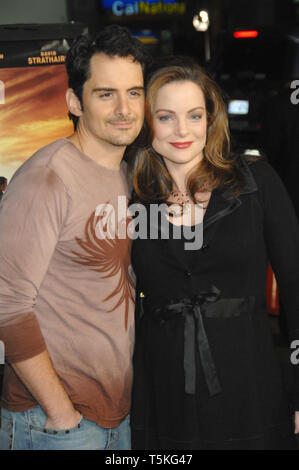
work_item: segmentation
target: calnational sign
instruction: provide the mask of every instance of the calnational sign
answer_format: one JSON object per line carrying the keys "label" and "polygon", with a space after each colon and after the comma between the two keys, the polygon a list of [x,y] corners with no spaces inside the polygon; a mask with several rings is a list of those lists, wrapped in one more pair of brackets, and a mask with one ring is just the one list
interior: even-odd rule
{"label": "calnational sign", "polygon": [[108,0],[103,0],[102,5],[105,10],[111,10],[111,13],[116,16],[148,15],[155,15],[168,14],[166,15],[176,14],[183,15],[186,11],[186,2],[181,1],[169,0],[160,1],[154,0],[145,1],[115,0],[114,1]]}

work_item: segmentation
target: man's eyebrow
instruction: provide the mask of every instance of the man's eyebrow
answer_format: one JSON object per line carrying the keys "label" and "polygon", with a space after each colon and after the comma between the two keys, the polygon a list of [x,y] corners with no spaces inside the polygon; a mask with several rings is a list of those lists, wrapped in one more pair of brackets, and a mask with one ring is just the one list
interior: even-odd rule
{"label": "man's eyebrow", "polygon": [[[114,92],[119,90],[115,88],[105,87],[97,87],[92,90],[92,92]],[[134,87],[130,87],[127,91],[135,90],[139,90],[144,91],[144,87],[142,86],[132,86]]]}
{"label": "man's eyebrow", "polygon": [[144,91],[144,86],[134,86],[136,87],[132,87],[128,89],[128,91],[133,90],[139,90]]}
{"label": "man's eyebrow", "polygon": [[97,87],[93,89],[92,92],[111,92],[116,91],[116,89],[107,87]]}

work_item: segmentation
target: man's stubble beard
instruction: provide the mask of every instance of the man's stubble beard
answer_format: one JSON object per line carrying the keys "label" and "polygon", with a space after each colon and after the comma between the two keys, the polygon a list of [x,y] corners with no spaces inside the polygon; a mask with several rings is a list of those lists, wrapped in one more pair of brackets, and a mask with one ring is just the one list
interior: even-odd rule
{"label": "man's stubble beard", "polygon": [[141,131],[142,126],[139,126],[141,127],[137,130],[131,133],[126,130],[125,129],[116,135],[111,134],[107,136],[107,142],[108,142],[113,145],[118,146],[127,146],[133,143],[140,133]]}
{"label": "man's stubble beard", "polygon": [[109,139],[107,139],[110,144],[118,147],[120,146],[122,147],[127,146],[133,143],[136,138],[138,134],[137,135],[133,137],[127,136],[115,136],[108,140]]}

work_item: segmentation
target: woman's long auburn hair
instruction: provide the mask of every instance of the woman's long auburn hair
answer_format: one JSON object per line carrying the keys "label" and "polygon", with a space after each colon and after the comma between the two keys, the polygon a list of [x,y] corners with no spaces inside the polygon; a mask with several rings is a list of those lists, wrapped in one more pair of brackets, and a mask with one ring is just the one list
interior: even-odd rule
{"label": "woman's long auburn hair", "polygon": [[231,187],[233,195],[237,197],[245,183],[236,163],[236,157],[230,153],[230,139],[226,107],[217,84],[210,78],[204,70],[191,59],[187,58],[185,64],[181,57],[176,64],[161,67],[151,75],[146,89],[145,110],[145,117],[148,128],[147,144],[142,148],[138,149],[132,157],[129,152],[128,165],[128,175],[134,190],[133,200],[148,202],[167,201],[173,187],[173,181],[161,156],[150,146],[153,139],[153,122],[154,108],[158,91],[164,85],[174,82],[186,82],[190,81],[198,85],[202,91],[204,96],[207,115],[207,139],[203,154],[203,159],[192,171],[188,177],[187,188],[195,202],[195,193],[202,191],[210,190],[227,185]]}

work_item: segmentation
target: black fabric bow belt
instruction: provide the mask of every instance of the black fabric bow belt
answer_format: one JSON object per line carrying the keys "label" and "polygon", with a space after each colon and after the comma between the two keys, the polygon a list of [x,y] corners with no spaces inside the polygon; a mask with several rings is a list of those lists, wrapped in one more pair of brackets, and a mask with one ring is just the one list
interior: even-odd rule
{"label": "black fabric bow belt", "polygon": [[155,314],[163,321],[167,321],[176,314],[182,314],[184,318],[184,360],[185,382],[185,392],[189,394],[195,394],[196,382],[195,342],[195,335],[197,340],[197,344],[206,381],[210,395],[213,396],[221,392],[221,387],[217,376],[216,369],[203,323],[201,311],[201,306],[206,303],[215,302],[220,298],[220,292],[214,285],[209,292],[201,292],[192,299],[188,298],[183,299],[177,303],[167,305],[166,307],[160,308],[155,310]]}

